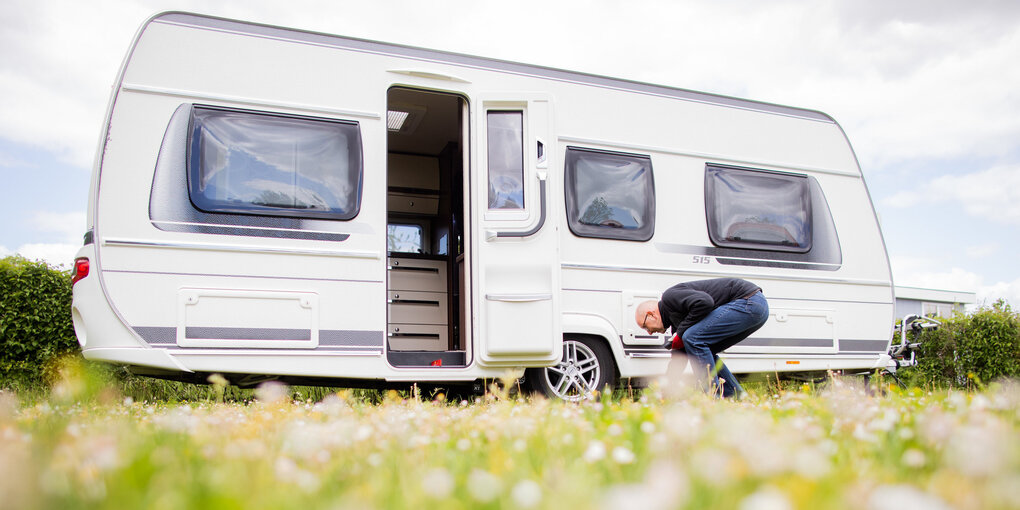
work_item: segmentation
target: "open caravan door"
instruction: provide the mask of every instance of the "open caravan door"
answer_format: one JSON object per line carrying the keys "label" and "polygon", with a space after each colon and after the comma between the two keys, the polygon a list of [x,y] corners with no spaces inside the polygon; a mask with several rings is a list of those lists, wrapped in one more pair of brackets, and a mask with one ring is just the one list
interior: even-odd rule
{"label": "open caravan door", "polygon": [[547,178],[551,156],[551,101],[540,95],[480,97],[474,124],[477,128],[476,176],[472,185],[475,234],[472,273],[475,277],[472,296],[474,316],[473,329],[478,363],[485,366],[528,366],[551,365],[560,359],[562,352],[562,329],[560,317],[560,270],[558,233],[549,209],[553,192]]}

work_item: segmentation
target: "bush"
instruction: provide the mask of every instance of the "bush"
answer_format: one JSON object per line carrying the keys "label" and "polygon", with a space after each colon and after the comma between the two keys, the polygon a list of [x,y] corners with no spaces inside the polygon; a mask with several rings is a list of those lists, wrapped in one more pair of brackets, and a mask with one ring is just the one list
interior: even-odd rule
{"label": "bush", "polygon": [[34,387],[44,384],[56,370],[55,361],[59,356],[79,350],[71,318],[71,272],[52,268],[43,262],[28,261],[19,255],[0,259],[0,387]]}
{"label": "bush", "polygon": [[999,300],[989,308],[983,308],[969,316],[958,315],[945,321],[938,330],[926,332],[920,336],[921,347],[916,368],[915,383],[945,387],[969,388],[1002,378],[1020,378],[1020,317],[1005,301]]}

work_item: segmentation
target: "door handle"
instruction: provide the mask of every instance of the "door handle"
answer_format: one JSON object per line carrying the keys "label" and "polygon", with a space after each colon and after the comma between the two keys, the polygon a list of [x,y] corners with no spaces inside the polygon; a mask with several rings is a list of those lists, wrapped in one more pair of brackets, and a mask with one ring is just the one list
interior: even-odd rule
{"label": "door handle", "polygon": [[543,293],[541,294],[486,294],[485,298],[491,301],[514,302],[528,302],[552,300],[553,297],[551,293]]}

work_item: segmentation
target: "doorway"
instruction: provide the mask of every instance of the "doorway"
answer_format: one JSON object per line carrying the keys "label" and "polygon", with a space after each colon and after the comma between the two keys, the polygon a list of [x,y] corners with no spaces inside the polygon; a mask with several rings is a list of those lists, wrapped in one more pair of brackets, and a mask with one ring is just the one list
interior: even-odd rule
{"label": "doorway", "polygon": [[470,360],[470,339],[467,333],[465,254],[464,141],[467,101],[460,95],[393,86],[387,94],[387,360],[396,367],[464,367]]}

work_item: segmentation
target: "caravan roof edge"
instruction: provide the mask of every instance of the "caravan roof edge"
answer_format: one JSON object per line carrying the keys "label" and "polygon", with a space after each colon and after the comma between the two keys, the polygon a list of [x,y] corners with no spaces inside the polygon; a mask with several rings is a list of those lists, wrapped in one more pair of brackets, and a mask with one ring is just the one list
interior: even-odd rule
{"label": "caravan roof edge", "polygon": [[788,116],[829,123],[836,123],[832,117],[819,111],[696,91],[605,76],[464,54],[303,30],[177,11],[172,11],[154,15],[147,23],[165,23],[185,25],[309,43],[375,53],[386,54],[476,68],[482,68],[604,87],[615,88],[685,100]]}

